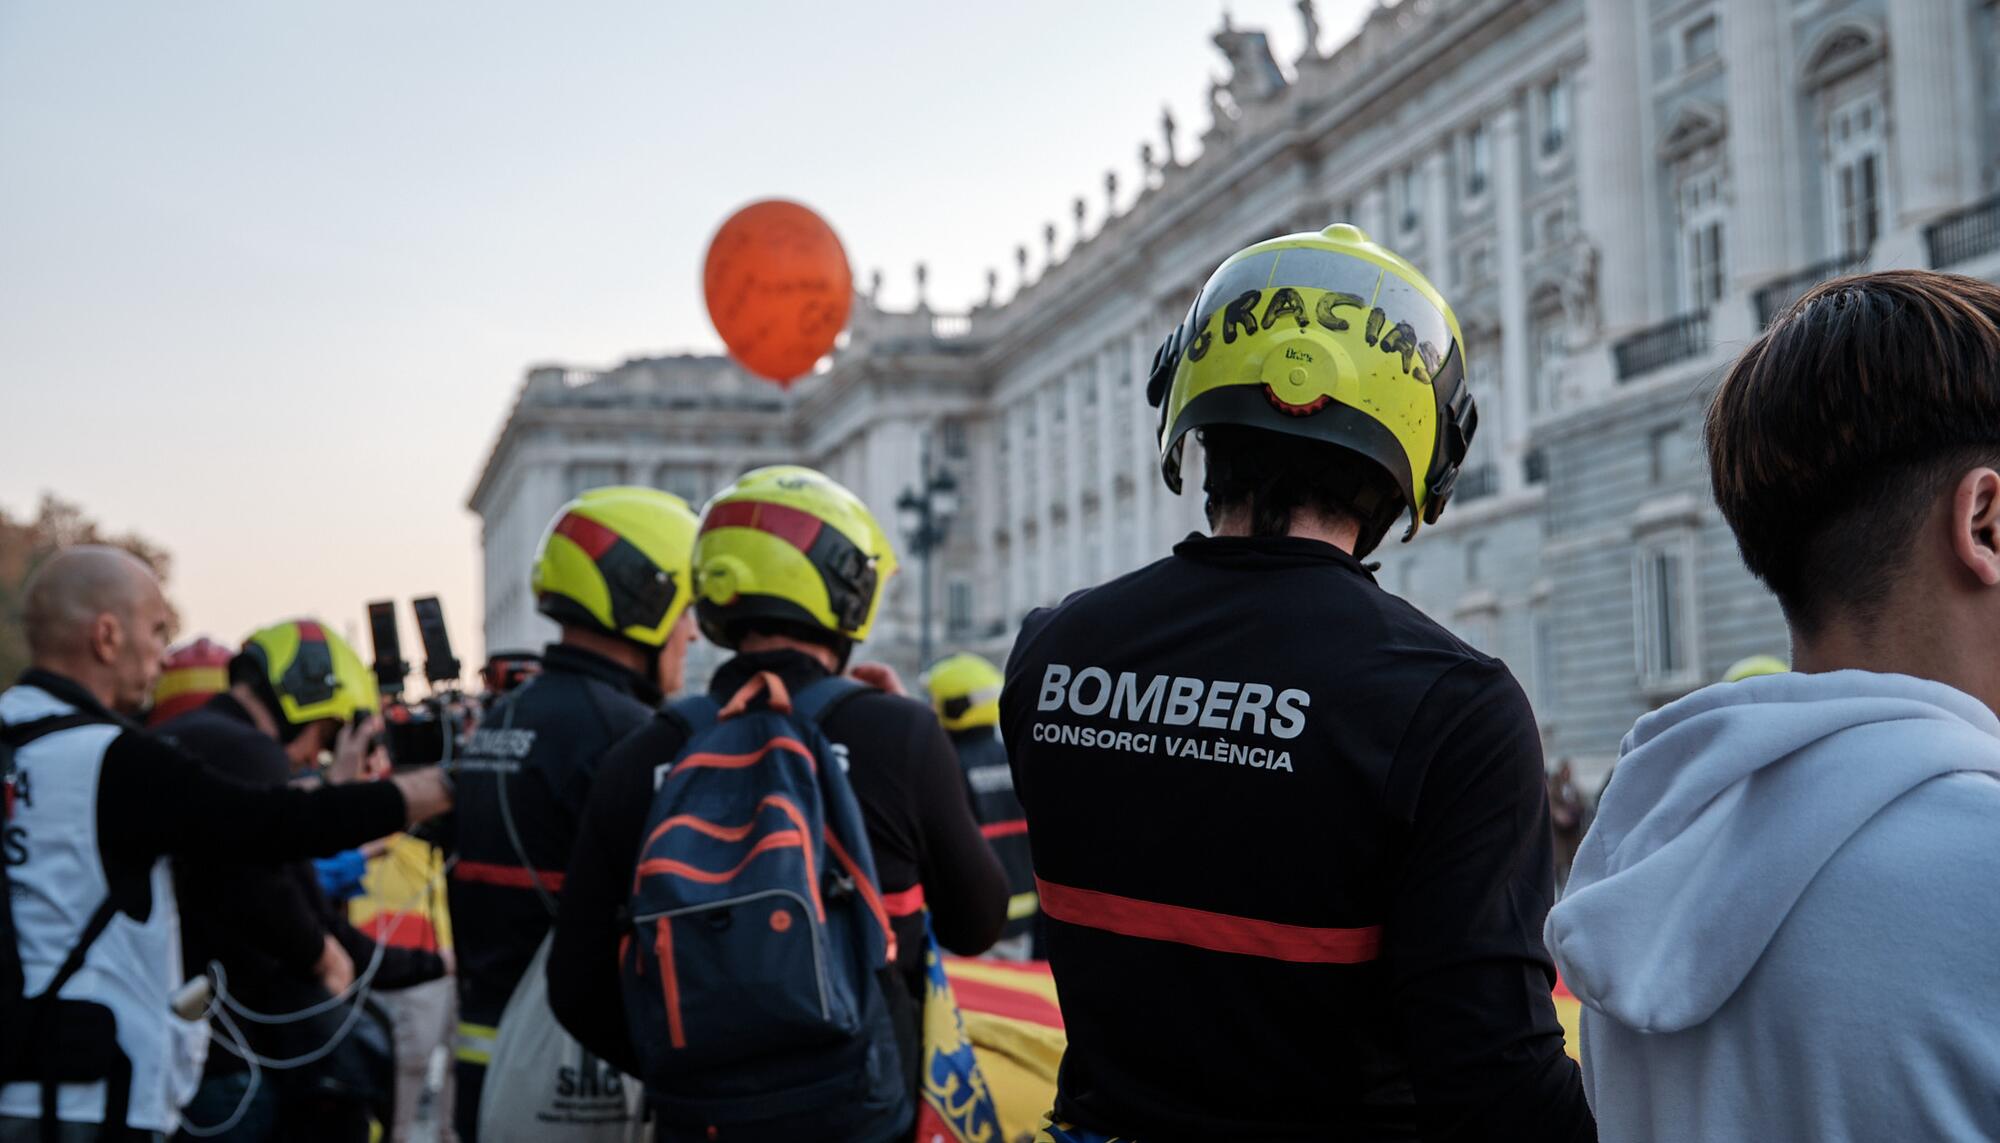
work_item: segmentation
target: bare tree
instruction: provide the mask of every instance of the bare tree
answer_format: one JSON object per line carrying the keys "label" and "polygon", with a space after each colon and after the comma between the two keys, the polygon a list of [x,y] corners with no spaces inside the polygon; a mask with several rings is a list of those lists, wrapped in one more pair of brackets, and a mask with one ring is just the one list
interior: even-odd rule
{"label": "bare tree", "polygon": [[77,544],[96,543],[118,546],[146,562],[164,582],[168,577],[172,560],[165,548],[135,533],[110,535],[78,505],[45,492],[33,518],[14,518],[0,506],[0,688],[10,684],[28,664],[27,646],[19,614],[20,594],[27,579],[43,560],[60,549]]}

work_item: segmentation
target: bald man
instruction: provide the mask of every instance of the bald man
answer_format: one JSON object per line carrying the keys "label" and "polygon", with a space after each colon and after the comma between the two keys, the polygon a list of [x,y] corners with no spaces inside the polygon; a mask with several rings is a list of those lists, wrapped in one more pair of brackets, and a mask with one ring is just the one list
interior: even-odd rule
{"label": "bald man", "polygon": [[306,790],[242,786],[219,777],[128,720],[152,690],[169,637],[170,611],[147,565],[119,549],[79,545],[51,557],[29,580],[22,609],[33,666],[0,697],[0,761],[14,794],[4,833],[5,866],[28,1012],[0,1028],[0,1142],[39,1141],[46,1118],[64,1143],[97,1139],[101,1123],[125,1130],[105,1137],[157,1140],[174,1130],[199,1077],[207,1047],[206,1024],[176,1017],[169,1002],[184,980],[169,858],[200,857],[279,861],[325,855],[405,828],[449,809],[450,785],[436,769],[394,775],[389,781]]}

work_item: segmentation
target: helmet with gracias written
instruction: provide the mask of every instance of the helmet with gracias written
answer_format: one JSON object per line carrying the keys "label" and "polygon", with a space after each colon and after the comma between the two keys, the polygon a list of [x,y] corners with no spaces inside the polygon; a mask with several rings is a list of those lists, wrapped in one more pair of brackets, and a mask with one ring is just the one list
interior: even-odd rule
{"label": "helmet with gracias written", "polygon": [[1160,409],[1161,476],[1178,494],[1186,435],[1205,426],[1235,425],[1319,440],[1357,453],[1386,472],[1410,514],[1405,540],[1443,513],[1478,421],[1464,377],[1463,340],[1456,317],[1441,295],[1412,265],[1350,224],[1336,224],[1320,232],[1292,234],[1257,243],[1227,258],[1207,281],[1183,322],[1160,346],[1149,378],[1148,400]]}

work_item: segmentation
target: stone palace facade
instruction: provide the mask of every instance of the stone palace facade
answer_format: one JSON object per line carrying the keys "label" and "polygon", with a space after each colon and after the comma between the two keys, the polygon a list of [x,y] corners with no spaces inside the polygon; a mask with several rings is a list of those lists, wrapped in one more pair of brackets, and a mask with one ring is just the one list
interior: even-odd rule
{"label": "stone palace facade", "polygon": [[[2000,277],[2000,2],[1954,0],[1405,0],[1376,8],[1347,44],[1278,62],[1261,32],[1224,25],[1214,38],[1232,73],[1211,90],[1208,124],[1191,146],[1168,115],[1122,184],[1116,172],[1013,256],[1010,291],[990,272],[988,298],[965,313],[883,311],[866,288],[831,364],[784,393],[711,356],[638,359],[605,371],[533,368],[469,498],[484,524],[486,646],[537,645],[551,632],[526,595],[528,560],[548,517],[576,490],[613,481],[648,482],[699,502],[745,468],[785,460],[813,464],[857,490],[895,533],[896,501],[929,464],[958,478],[960,505],[934,563],[934,645],[1002,656],[1026,610],[1156,558],[1201,521],[1198,470],[1179,499],[1162,486],[1143,380],[1153,352],[1219,259],[1254,240],[1346,219],[1413,259],[1452,301],[1463,325],[1482,425],[1450,511],[1413,545],[1384,544],[1380,580],[1515,669],[1541,717],[1550,758],[1601,775],[1635,716],[1715,678],[1738,656],[1787,650],[1777,607],[1747,573],[1709,496],[1698,431],[1706,396],[1728,362],[1778,309],[1817,280],[1858,269],[1913,266]],[[915,672],[920,575],[908,551],[867,654]],[[1319,38],[1310,0],[1300,2],[1310,44]]]}

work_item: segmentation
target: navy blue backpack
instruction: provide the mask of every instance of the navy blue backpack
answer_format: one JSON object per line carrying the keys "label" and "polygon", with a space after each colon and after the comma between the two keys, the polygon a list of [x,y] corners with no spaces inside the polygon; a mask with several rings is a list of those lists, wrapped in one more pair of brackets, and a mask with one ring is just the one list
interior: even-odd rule
{"label": "navy blue backpack", "polygon": [[633,926],[620,951],[622,993],[662,1140],[873,1142],[907,1132],[915,1111],[879,976],[896,952],[863,822],[840,755],[819,730],[819,716],[863,686],[843,678],[822,679],[791,697],[778,676],[765,672],[750,680],[725,707],[702,695],[670,708],[690,729],[687,744],[658,781],[636,867],[630,910]]}

